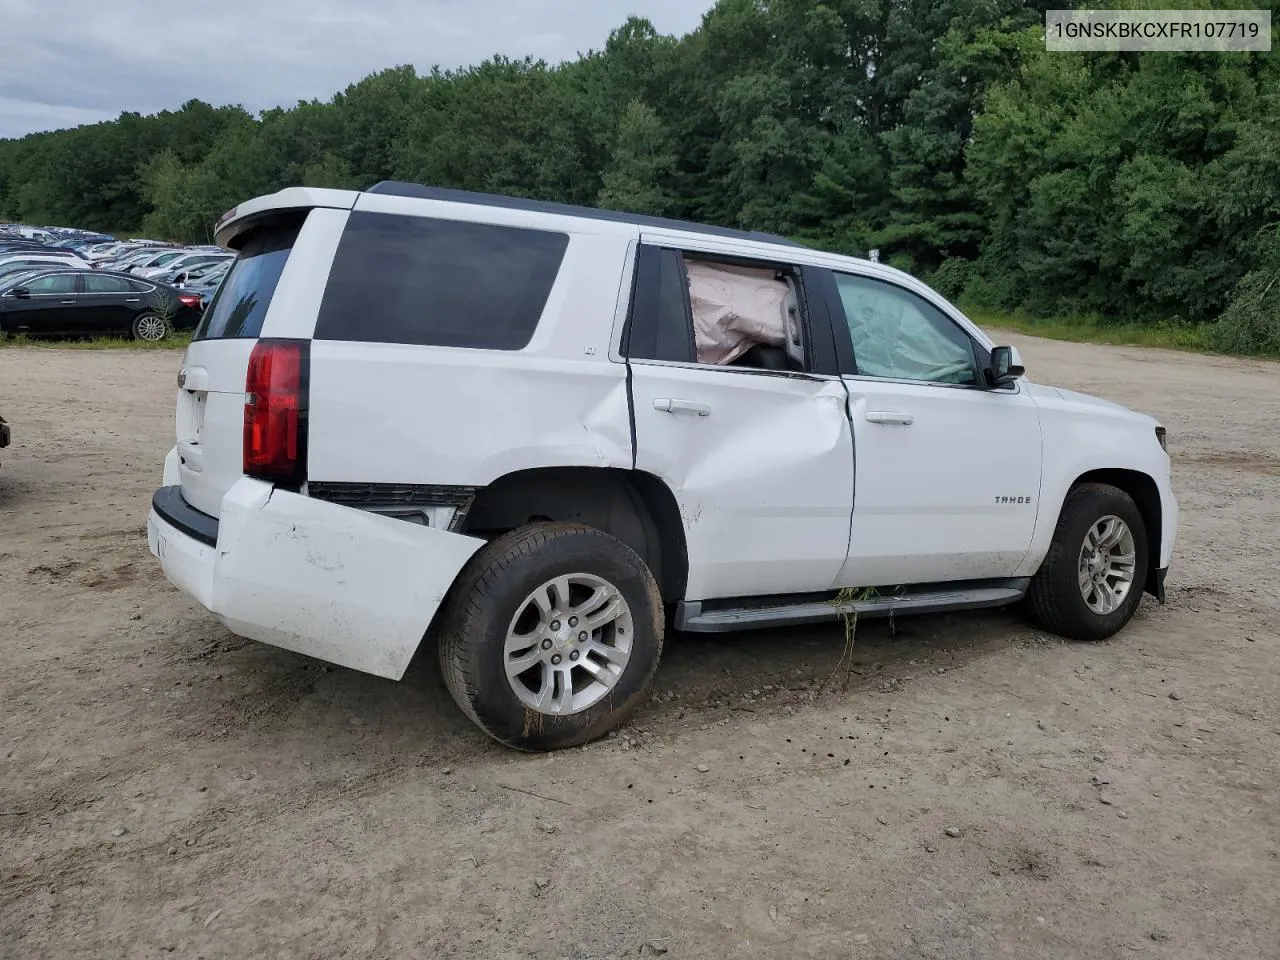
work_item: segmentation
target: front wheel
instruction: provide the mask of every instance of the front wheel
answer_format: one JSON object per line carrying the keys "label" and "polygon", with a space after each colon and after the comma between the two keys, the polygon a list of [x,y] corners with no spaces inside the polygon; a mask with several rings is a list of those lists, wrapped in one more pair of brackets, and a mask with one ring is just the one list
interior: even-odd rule
{"label": "front wheel", "polygon": [[132,327],[132,335],[135,340],[147,342],[158,342],[167,338],[171,331],[168,321],[155,314],[146,313],[138,316],[134,321]]}
{"label": "front wheel", "polygon": [[1044,628],[1071,639],[1097,641],[1111,637],[1131,620],[1141,600],[1148,561],[1148,539],[1143,519],[1132,498],[1118,487],[1088,482],[1075,487],[1068,493],[1048,552],[1028,591],[1027,600],[1032,617]]}
{"label": "front wheel", "polygon": [[507,745],[528,751],[545,751],[582,744],[601,737],[624,722],[641,699],[658,666],[664,635],[663,605],[655,580],[642,559],[618,539],[596,529],[575,524],[543,523],[519,529],[482,548],[459,577],[441,614],[439,657],[446,686],[463,711],[490,736]]}

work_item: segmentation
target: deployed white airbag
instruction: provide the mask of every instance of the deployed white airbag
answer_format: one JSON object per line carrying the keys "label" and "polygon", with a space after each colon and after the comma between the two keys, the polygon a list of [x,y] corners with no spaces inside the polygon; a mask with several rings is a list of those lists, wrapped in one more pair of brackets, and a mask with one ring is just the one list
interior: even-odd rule
{"label": "deployed white airbag", "polygon": [[686,265],[688,275],[698,363],[721,365],[731,363],[756,344],[783,346],[785,338],[785,315],[790,286],[772,270],[710,263],[687,258]]}

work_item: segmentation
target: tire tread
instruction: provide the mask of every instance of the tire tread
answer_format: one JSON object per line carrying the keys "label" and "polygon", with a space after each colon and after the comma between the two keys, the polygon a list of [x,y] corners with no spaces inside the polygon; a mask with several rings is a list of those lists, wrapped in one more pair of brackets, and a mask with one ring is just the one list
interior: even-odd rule
{"label": "tire tread", "polygon": [[[1064,529],[1069,528],[1089,513],[1099,513],[1095,503],[1100,498],[1124,503],[1137,521],[1133,534],[1143,540],[1138,559],[1146,559],[1146,534],[1136,505],[1126,492],[1109,484],[1089,482],[1072,487],[1065,499],[1049,549],[1030,585],[1025,601],[1032,618],[1043,628],[1072,639],[1101,640],[1111,635],[1128,622],[1141,599],[1143,570],[1140,564],[1135,571],[1135,578],[1131,593],[1133,600],[1125,599],[1130,608],[1116,629],[1101,629],[1087,610],[1081,612],[1083,601],[1077,597],[1075,552],[1080,546],[1064,542]],[[1064,582],[1064,564],[1070,572],[1069,582]]]}
{"label": "tire tread", "polygon": [[[513,564],[542,552],[559,540],[586,534],[604,539],[614,549],[620,547],[632,555],[645,577],[652,601],[649,611],[637,612],[637,616],[657,611],[656,622],[657,653],[649,677],[645,678],[645,688],[657,667],[663,645],[662,608],[660,594],[655,580],[642,560],[620,541],[599,529],[575,523],[547,522],[519,528],[500,537],[481,549],[464,569],[451,589],[442,613],[439,641],[439,660],[446,687],[466,716],[492,738],[518,749],[528,748],[501,735],[473,707],[479,689],[467,665],[466,646],[491,592]],[[640,700],[636,697],[612,711],[616,726],[625,721]]]}

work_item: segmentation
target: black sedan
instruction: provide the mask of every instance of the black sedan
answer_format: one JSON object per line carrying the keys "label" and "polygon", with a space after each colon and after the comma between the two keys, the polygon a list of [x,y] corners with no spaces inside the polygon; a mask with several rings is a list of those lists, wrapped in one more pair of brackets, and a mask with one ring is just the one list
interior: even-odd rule
{"label": "black sedan", "polygon": [[143,341],[160,341],[176,330],[191,330],[197,325],[201,310],[200,296],[184,293],[168,286],[109,271],[57,268],[37,270],[0,279],[0,333],[34,336],[106,336],[126,334]]}

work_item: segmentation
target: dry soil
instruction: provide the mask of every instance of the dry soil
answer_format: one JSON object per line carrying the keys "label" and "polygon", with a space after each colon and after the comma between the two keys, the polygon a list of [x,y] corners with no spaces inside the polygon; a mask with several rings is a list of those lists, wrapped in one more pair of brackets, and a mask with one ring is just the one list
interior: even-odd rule
{"label": "dry soil", "polygon": [[1110,644],[1063,644],[1007,611],[860,625],[850,684],[814,695],[842,653],[840,628],[671,639],[652,700],[618,738],[550,757],[518,756],[484,739],[448,700],[431,656],[421,656],[401,684],[364,676],[234,637],[166,583],[146,550],[143,519],[171,437],[177,353],[0,348],[0,406],[16,437],[0,468],[0,956],[7,958],[635,957],[665,951],[668,958],[1277,958],[1280,950],[1280,366],[1167,352],[1017,339],[1035,379],[1099,394],[1160,416],[1168,426],[1183,517],[1166,607],[1145,600],[1134,623]]}

